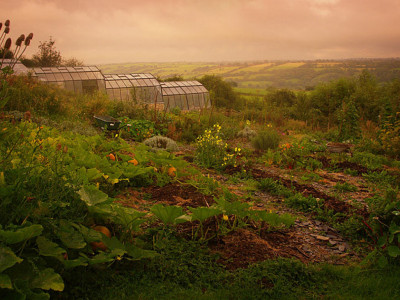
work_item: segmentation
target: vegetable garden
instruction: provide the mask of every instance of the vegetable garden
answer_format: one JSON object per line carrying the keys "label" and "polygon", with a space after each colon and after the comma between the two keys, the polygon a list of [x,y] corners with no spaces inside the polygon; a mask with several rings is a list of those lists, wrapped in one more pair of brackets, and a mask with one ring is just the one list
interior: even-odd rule
{"label": "vegetable garden", "polygon": [[[400,249],[400,162],[392,155],[371,153],[363,140],[352,141],[349,152],[332,153],[327,145],[330,133],[302,128],[287,129],[273,121],[265,123],[247,119],[244,113],[221,110],[169,113],[150,111],[145,107],[118,104],[96,95],[91,97],[68,94],[53,87],[45,87],[29,79],[3,75],[1,83],[0,152],[0,292],[1,298],[33,299],[58,299],[174,298],[277,298],[370,297],[395,298],[400,295],[398,282]],[[121,121],[120,131],[103,130],[94,126],[93,114],[110,114]],[[398,126],[392,122],[387,132],[392,135]],[[12,111],[17,107],[29,107],[22,111]],[[76,116],[76,122],[70,123],[71,116]],[[383,147],[390,141],[382,139]]]}

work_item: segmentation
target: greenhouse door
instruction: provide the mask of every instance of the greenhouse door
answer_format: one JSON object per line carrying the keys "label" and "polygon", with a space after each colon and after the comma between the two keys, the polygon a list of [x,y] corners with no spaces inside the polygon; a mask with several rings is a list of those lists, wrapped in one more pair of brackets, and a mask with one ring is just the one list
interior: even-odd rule
{"label": "greenhouse door", "polygon": [[94,93],[94,92],[98,90],[98,87],[97,80],[82,80],[82,87],[83,93],[88,94]]}

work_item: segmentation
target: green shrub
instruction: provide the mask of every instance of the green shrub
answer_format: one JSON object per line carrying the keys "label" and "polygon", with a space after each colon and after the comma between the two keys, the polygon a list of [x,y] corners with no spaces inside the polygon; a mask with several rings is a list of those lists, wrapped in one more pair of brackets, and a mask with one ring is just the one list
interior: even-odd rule
{"label": "green shrub", "polygon": [[278,148],[280,140],[280,137],[276,130],[271,129],[267,129],[267,130],[260,131],[256,137],[252,140],[252,144],[255,149],[258,150],[263,150],[274,149]]}
{"label": "green shrub", "polygon": [[247,125],[244,129],[238,132],[238,137],[242,137],[247,139],[251,139],[258,135],[257,134],[256,131],[252,129],[248,126]]}
{"label": "green shrub", "polygon": [[211,129],[205,130],[204,134],[198,137],[196,143],[197,147],[195,160],[201,165],[208,168],[222,169],[229,165],[236,167],[237,165],[236,159],[240,153],[241,149],[239,148],[235,148],[233,153],[228,153],[228,145],[224,143],[220,135],[221,126],[215,124]]}
{"label": "green shrub", "polygon": [[174,151],[178,149],[176,142],[171,139],[167,137],[159,136],[155,136],[153,137],[148,139],[143,142],[146,145],[150,147],[155,150],[164,149],[162,150]]}

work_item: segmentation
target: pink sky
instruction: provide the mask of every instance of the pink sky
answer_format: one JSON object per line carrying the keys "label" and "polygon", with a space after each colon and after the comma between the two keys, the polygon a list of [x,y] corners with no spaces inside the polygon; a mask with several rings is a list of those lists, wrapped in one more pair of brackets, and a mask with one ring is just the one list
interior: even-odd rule
{"label": "pink sky", "polygon": [[139,0],[13,0],[9,1],[1,0],[0,23],[10,18],[11,24],[10,35],[14,40],[22,33],[34,32],[34,37],[27,56],[38,51],[39,41],[47,41],[51,35],[56,42],[56,47],[65,58],[75,57],[89,64],[97,64],[123,62],[203,61],[271,60],[280,59],[330,59],[372,57],[400,57],[400,0]]}

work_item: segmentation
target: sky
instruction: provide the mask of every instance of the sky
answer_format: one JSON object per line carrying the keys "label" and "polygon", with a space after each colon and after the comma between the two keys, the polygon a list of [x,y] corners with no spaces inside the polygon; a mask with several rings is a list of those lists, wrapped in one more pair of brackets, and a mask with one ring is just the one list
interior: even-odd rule
{"label": "sky", "polygon": [[0,22],[11,20],[10,35],[14,42],[21,33],[27,34],[33,31],[34,37],[26,56],[29,57],[38,51],[39,42],[47,41],[52,37],[56,47],[64,58],[77,58],[87,64],[96,64],[138,62],[200,62],[274,60],[297,60],[400,57],[400,0],[137,0],[0,0]]}

